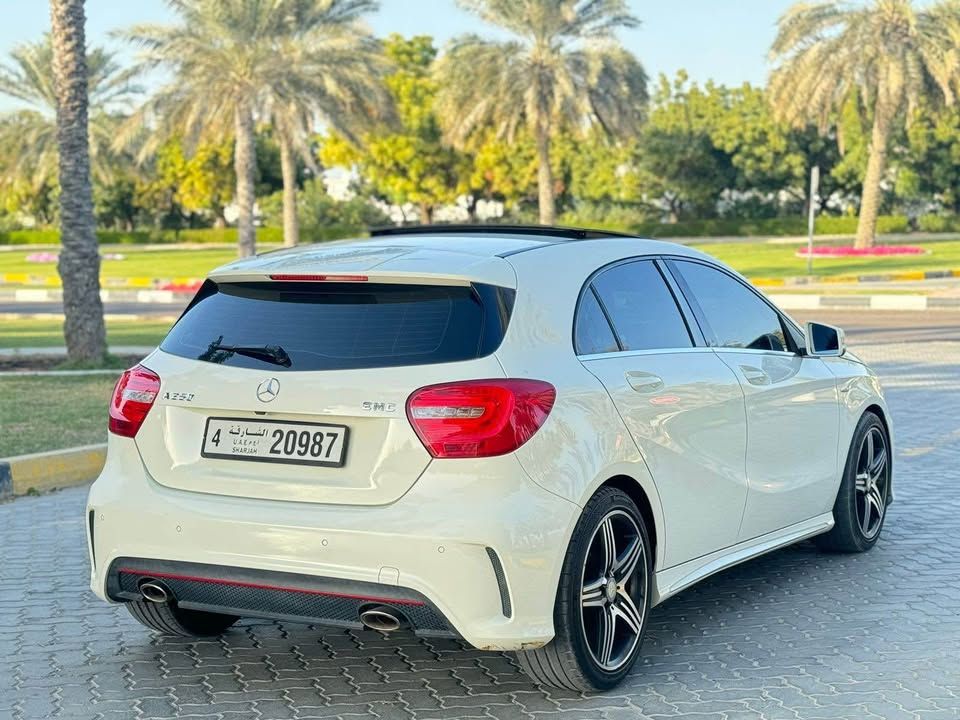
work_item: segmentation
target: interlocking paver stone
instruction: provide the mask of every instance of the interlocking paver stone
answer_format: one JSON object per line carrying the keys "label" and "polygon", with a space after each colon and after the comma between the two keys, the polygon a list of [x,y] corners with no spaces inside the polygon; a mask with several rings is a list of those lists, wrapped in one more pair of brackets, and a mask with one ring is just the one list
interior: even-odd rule
{"label": "interlocking paver stone", "polygon": [[386,640],[376,635],[246,619],[222,639],[197,641],[153,637],[119,608],[100,603],[89,591],[82,511],[86,490],[81,488],[0,504],[0,720],[33,720],[39,718],[287,718],[400,719],[531,718],[742,720],[870,718],[928,720],[960,720],[960,491],[960,342],[862,346],[856,350],[881,373],[895,417],[897,501],[891,508],[883,539],[872,552],[859,556],[821,555],[807,542],[721,573],[653,610],[643,658],[625,685],[609,695],[589,697],[535,686],[526,679],[509,655],[478,653],[452,641],[421,639],[403,633]]}

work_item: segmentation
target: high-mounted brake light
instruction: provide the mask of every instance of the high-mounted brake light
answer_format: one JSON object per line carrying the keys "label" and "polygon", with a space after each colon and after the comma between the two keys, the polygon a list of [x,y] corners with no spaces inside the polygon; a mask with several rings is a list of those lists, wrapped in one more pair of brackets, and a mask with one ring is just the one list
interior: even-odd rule
{"label": "high-mounted brake light", "polygon": [[116,385],[109,409],[109,431],[117,435],[128,437],[135,437],[159,393],[160,379],[157,374],[141,365],[137,365],[122,374]]}
{"label": "high-mounted brake light", "polygon": [[473,458],[503,455],[514,451],[530,439],[545,422],[555,402],[556,392],[552,385],[543,381],[526,379],[492,379],[465,381],[424,387],[414,392],[407,401],[407,417],[429,453],[437,458]]}
{"label": "high-mounted brake light", "polygon": [[283,281],[320,282],[367,282],[369,278],[365,275],[353,274],[269,274],[270,280]]}

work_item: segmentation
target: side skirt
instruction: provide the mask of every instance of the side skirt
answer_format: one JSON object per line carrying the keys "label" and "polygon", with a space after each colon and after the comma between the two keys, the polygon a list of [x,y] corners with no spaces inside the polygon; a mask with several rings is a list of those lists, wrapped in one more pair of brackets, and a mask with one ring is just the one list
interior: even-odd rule
{"label": "side skirt", "polygon": [[657,572],[655,578],[655,591],[652,604],[656,605],[682,590],[711,575],[756,557],[828,531],[834,526],[832,511],[810,519],[715,552]]}

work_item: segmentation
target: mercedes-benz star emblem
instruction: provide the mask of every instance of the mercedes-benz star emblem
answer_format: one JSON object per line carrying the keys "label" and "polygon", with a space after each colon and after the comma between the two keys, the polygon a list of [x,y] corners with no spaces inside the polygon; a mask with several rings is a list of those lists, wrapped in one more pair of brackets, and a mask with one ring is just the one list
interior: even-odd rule
{"label": "mercedes-benz star emblem", "polygon": [[280,386],[277,378],[270,378],[260,383],[257,388],[257,397],[260,401],[265,403],[274,400],[279,393]]}

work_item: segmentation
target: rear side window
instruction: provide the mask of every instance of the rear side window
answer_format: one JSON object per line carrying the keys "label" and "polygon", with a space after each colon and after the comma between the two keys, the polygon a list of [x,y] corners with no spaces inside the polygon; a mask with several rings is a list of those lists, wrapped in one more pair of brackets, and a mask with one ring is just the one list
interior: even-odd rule
{"label": "rear side window", "polygon": [[680,310],[666,282],[652,261],[638,261],[616,266],[603,272],[594,280],[593,285],[613,326],[623,350],[642,350],[684,348],[693,346],[693,341]]}
{"label": "rear side window", "polygon": [[603,313],[592,288],[587,288],[583,294],[578,308],[575,326],[575,351],[581,355],[614,352],[619,349],[617,342],[610,325]]}
{"label": "rear side window", "polygon": [[714,335],[714,345],[721,347],[785,351],[787,344],[779,315],[765,302],[751,290],[732,277],[721,271],[703,264],[675,260],[675,265],[679,270]]}
{"label": "rear side window", "polygon": [[316,283],[278,282],[218,283],[208,280],[161,345],[161,350],[178,356],[236,367],[299,371],[383,367],[464,361],[488,355],[498,348],[508,324],[514,296],[513,290],[478,284],[469,287],[364,283]]}

